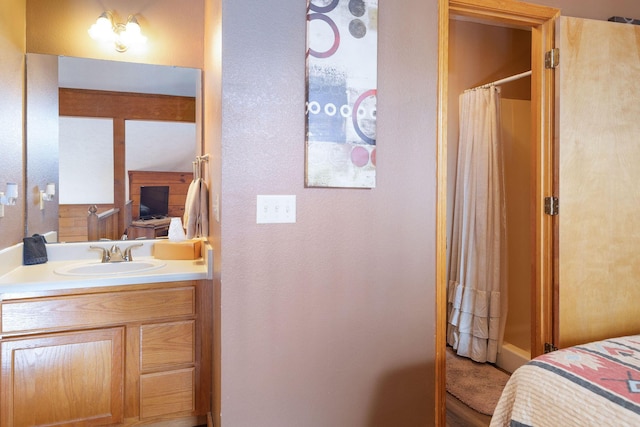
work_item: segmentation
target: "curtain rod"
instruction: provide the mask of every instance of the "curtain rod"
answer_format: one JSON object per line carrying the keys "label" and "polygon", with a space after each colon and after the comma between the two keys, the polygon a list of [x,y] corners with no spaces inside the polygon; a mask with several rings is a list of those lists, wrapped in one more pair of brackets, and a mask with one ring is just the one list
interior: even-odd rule
{"label": "curtain rod", "polygon": [[503,84],[523,78],[531,75],[532,71],[530,70],[525,72],[508,77],[489,83],[475,87],[471,89],[470,90],[482,88],[487,88],[498,85]]}

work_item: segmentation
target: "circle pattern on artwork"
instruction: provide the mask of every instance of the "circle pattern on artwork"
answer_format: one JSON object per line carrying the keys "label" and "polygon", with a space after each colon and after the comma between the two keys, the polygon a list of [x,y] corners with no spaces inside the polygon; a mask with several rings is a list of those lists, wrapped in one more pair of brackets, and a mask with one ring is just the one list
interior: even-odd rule
{"label": "circle pattern on artwork", "polygon": [[351,160],[354,165],[358,167],[363,167],[367,165],[369,161],[369,152],[365,147],[357,146],[352,149],[351,154]]}
{"label": "circle pattern on artwork", "polygon": [[328,5],[324,6],[314,5],[313,2],[310,2],[309,7],[312,11],[320,13],[325,13],[329,12],[334,9],[338,5],[339,1],[340,0],[332,0]]}
{"label": "circle pattern on artwork", "polygon": [[348,5],[349,9],[349,10],[353,16],[358,17],[362,17],[365,13],[366,8],[363,0],[350,0]]}
{"label": "circle pattern on artwork", "polygon": [[309,47],[309,54],[315,57],[320,58],[324,58],[332,56],[337,50],[339,46],[340,42],[340,35],[337,26],[333,20],[327,16],[323,14],[319,13],[308,14],[308,21],[321,20],[327,23],[331,29],[333,33],[334,37],[334,41],[331,47],[327,51],[323,52],[316,51]]}
{"label": "circle pattern on artwork", "polygon": [[[364,101],[364,100],[370,97],[376,97],[377,91],[376,89],[370,89],[361,94],[358,98],[354,104],[352,115],[352,120],[353,126],[356,132],[361,139],[366,143],[370,145],[376,145],[376,140],[371,137],[366,135],[361,128],[358,119],[358,115],[364,115],[365,111],[359,108]],[[375,116],[375,112],[369,113],[373,116]]]}
{"label": "circle pattern on artwork", "polygon": [[362,20],[358,19],[355,19],[349,22],[349,31],[352,36],[357,39],[363,38],[366,34],[367,30],[366,26]]}

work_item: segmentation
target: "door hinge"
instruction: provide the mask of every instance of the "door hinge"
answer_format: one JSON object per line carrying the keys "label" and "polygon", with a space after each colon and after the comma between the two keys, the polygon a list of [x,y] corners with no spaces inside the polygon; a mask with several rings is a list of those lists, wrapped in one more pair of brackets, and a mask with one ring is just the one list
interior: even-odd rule
{"label": "door hinge", "polygon": [[550,197],[545,197],[544,202],[544,213],[551,216],[558,215],[559,211],[559,200],[556,196],[552,196]]}
{"label": "door hinge", "polygon": [[544,346],[544,352],[545,354],[548,353],[555,351],[559,350],[558,349],[556,346],[551,343],[546,343],[545,341]]}
{"label": "door hinge", "polygon": [[558,66],[559,62],[559,48],[554,48],[549,51],[545,53],[545,68],[548,69],[554,69]]}

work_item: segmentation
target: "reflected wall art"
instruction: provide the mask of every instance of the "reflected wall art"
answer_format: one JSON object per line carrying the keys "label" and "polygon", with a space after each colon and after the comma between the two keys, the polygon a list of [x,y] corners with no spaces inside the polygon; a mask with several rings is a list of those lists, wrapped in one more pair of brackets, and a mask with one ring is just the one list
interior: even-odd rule
{"label": "reflected wall art", "polygon": [[306,170],[305,185],[309,187],[374,188],[376,184],[376,114],[377,92],[377,36],[378,0],[308,0],[307,5],[307,49],[306,150]]}

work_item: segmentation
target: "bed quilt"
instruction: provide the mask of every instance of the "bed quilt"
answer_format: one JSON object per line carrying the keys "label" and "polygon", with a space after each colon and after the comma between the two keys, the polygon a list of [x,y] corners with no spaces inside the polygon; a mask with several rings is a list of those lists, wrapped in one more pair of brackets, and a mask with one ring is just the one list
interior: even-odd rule
{"label": "bed quilt", "polygon": [[508,427],[609,426],[640,426],[640,334],[600,341],[559,350],[537,357],[514,372],[506,385],[492,417],[490,427]]}

